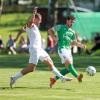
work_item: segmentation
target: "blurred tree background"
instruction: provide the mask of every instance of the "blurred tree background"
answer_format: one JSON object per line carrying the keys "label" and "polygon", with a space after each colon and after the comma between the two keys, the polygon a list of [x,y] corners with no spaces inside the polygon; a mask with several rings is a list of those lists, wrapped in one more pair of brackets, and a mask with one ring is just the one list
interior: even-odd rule
{"label": "blurred tree background", "polygon": [[[59,23],[65,23],[66,16],[69,14],[74,14],[77,20],[76,19],[76,23],[73,28],[78,32],[81,37],[81,38],[88,39],[89,41],[93,40],[94,37],[96,32],[100,32],[100,25],[98,20],[100,19],[100,0],[65,0],[61,1],[63,0],[0,0],[0,34],[3,36],[5,43],[7,39],[9,34],[14,34],[14,36],[15,36],[19,29],[25,24],[29,17],[32,13],[32,9],[34,6],[38,6],[39,7],[38,12],[40,12],[42,14],[43,18],[43,22],[41,23],[40,30],[42,30],[42,35],[46,40],[47,36],[47,29],[52,26]],[[72,2],[72,1],[74,2],[74,6]],[[92,46],[87,46],[90,47]],[[6,34],[8,35],[5,35]]]}

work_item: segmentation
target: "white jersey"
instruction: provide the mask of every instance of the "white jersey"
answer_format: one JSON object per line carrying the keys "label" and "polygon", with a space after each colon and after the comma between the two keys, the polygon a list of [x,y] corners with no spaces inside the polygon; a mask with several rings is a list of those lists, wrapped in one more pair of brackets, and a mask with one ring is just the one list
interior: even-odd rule
{"label": "white jersey", "polygon": [[37,26],[34,24],[32,28],[30,28],[26,27],[25,31],[27,32],[29,38],[30,44],[29,48],[33,47],[36,48],[41,48],[41,35]]}
{"label": "white jersey", "polygon": [[51,62],[51,59],[47,53],[42,49],[42,46],[41,35],[38,28],[34,23],[33,26],[34,27],[29,28],[27,27],[24,29],[28,35],[30,43],[29,50],[30,55],[29,62],[30,64],[34,64],[37,65],[38,61],[39,60],[43,61],[47,59],[49,59]]}

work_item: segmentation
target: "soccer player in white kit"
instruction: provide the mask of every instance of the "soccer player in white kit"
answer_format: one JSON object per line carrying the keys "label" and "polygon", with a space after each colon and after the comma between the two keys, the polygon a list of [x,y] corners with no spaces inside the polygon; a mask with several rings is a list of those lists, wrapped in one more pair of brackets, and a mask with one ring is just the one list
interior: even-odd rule
{"label": "soccer player in white kit", "polygon": [[12,87],[16,80],[25,75],[31,72],[33,72],[38,62],[38,60],[40,60],[49,65],[51,70],[52,70],[55,75],[59,77],[62,81],[71,81],[72,79],[73,78],[66,77],[61,74],[60,73],[55,67],[53,63],[53,62],[48,54],[42,49],[41,44],[41,37],[38,27],[40,25],[42,18],[42,17],[38,12],[37,14],[37,10],[35,8],[34,13],[31,19],[20,31],[17,35],[16,39],[14,40],[17,41],[22,32],[23,34],[24,30],[28,35],[30,43],[29,50],[30,56],[29,61],[29,65],[25,68],[21,70],[21,71],[17,73],[13,76],[11,76],[10,81],[10,87]]}

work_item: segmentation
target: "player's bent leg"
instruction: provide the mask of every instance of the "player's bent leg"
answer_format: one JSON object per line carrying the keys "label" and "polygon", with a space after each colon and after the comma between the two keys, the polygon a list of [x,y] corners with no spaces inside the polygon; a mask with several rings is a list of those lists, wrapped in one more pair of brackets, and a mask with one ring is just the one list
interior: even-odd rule
{"label": "player's bent leg", "polygon": [[53,73],[57,76],[62,80],[68,80],[66,79],[67,77],[66,78],[64,77],[63,76],[57,69],[54,65],[53,62],[48,54],[43,50],[41,50],[41,54],[39,58],[39,59],[48,65],[49,65],[49,66]]}
{"label": "player's bent leg", "polygon": [[68,67],[69,72],[75,77],[77,78],[78,76],[78,74],[76,70],[70,60],[66,60],[65,65],[67,69]]}
{"label": "player's bent leg", "polygon": [[36,67],[36,65],[34,64],[29,64],[28,67],[24,68],[21,72],[24,76],[25,75],[29,73],[34,71]]}
{"label": "player's bent leg", "polygon": [[53,62],[47,52],[46,52],[42,49],[41,48],[41,53],[39,59],[48,65],[49,65],[50,68],[54,74],[61,78],[63,75],[61,75],[61,74],[56,68],[53,63]]}
{"label": "player's bent leg", "polygon": [[62,76],[61,74],[54,65],[51,59],[47,58],[44,60],[44,64],[45,62],[48,66],[49,64],[50,69],[52,70],[55,75],[56,75],[60,78],[62,78],[63,74]]}
{"label": "player's bent leg", "polygon": [[68,69],[72,75],[76,78],[78,78],[76,79],[80,82],[82,82],[83,74],[80,74],[80,76],[74,67],[74,65],[69,61],[66,61],[65,64],[66,67],[67,65]]}
{"label": "player's bent leg", "polygon": [[[53,86],[56,82],[57,81],[55,77],[51,77],[50,80],[50,88],[54,87]],[[71,79],[73,78],[63,76],[61,79],[62,82],[69,81],[73,80]]]}
{"label": "player's bent leg", "polygon": [[66,72],[62,72],[65,71],[65,69],[62,71],[61,76],[57,76],[57,73],[55,78],[51,77],[53,78],[50,78],[50,88],[52,88],[52,87],[56,82],[57,78],[56,80],[56,77],[59,79],[60,78],[62,82],[69,81],[71,81],[73,79],[68,77],[63,76],[62,73],[65,75],[66,73],[70,73],[69,72],[66,68],[67,71]]}
{"label": "player's bent leg", "polygon": [[52,61],[50,60],[45,60],[45,61],[50,67],[55,75],[59,77],[62,81],[68,81],[72,80],[72,78],[66,77],[61,74],[54,65]]}
{"label": "player's bent leg", "polygon": [[36,66],[37,65],[31,64],[29,64],[28,67],[25,68],[21,71],[17,73],[13,76],[11,76],[10,81],[10,87],[12,88],[17,79],[18,79],[27,74],[34,71]]}
{"label": "player's bent leg", "polygon": [[[59,72],[64,76],[69,73],[69,70],[66,68],[64,68]],[[58,80],[60,78],[57,76],[55,76],[55,79]]]}
{"label": "player's bent leg", "polygon": [[[52,88],[52,87],[56,82],[59,78],[58,76],[53,76],[55,77],[51,77],[50,80],[50,88]],[[69,73],[69,70],[65,68],[61,70],[60,73],[64,76]]]}

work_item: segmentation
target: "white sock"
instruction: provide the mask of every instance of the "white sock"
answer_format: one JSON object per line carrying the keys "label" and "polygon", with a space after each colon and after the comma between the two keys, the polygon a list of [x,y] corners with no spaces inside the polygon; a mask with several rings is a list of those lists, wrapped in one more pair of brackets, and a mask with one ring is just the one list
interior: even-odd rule
{"label": "white sock", "polygon": [[60,78],[63,76],[56,68],[54,65],[52,68],[53,73]]}
{"label": "white sock", "polygon": [[13,77],[14,77],[14,80],[16,80],[24,75],[20,72],[16,73]]}

